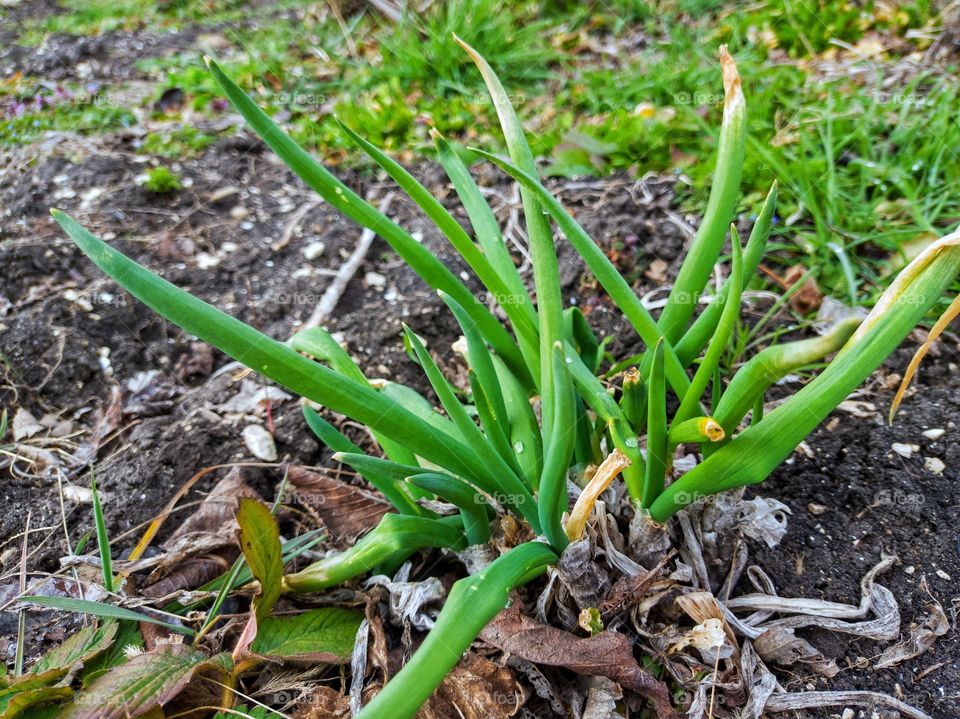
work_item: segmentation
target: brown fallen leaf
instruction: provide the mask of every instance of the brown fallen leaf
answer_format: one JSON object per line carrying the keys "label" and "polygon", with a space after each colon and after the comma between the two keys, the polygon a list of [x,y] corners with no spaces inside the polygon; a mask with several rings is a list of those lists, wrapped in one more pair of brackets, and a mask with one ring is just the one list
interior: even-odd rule
{"label": "brown fallen leaf", "polygon": [[[446,677],[416,715],[416,719],[508,719],[516,714],[526,701],[526,695],[511,671],[472,652],[468,652]],[[299,708],[294,714],[295,719],[346,719],[350,717],[350,697],[328,686],[320,686],[313,690],[309,697],[299,703]],[[363,694],[365,704],[373,697],[380,685],[365,687]]]}
{"label": "brown fallen leaf", "polygon": [[662,259],[657,258],[651,262],[644,274],[647,278],[659,285],[665,284],[668,280],[667,270],[668,270],[668,263]]}
{"label": "brown fallen leaf", "polygon": [[670,693],[666,685],[641,668],[634,657],[630,640],[624,635],[607,630],[588,638],[582,638],[558,628],[542,624],[520,613],[519,605],[515,604],[499,613],[480,635],[482,640],[517,657],[537,664],[562,667],[585,676],[605,676],[626,689],[633,691],[650,701],[660,719],[682,719],[686,716],[673,708]]}
{"label": "brown fallen leaf", "polygon": [[509,668],[503,667],[469,651],[447,676],[417,714],[415,719],[507,719],[515,715],[526,701],[526,694]]}
{"label": "brown fallen leaf", "polygon": [[[806,315],[818,309],[823,301],[823,296],[815,279],[811,275],[806,278],[798,289],[790,296],[789,303],[792,309],[799,315]],[[787,290],[800,280],[808,272],[807,268],[800,264],[791,266],[782,277],[772,270],[761,264],[760,269],[778,284],[782,289]]]}
{"label": "brown fallen leaf", "polygon": [[283,500],[285,504],[308,514],[319,524],[325,526],[334,542],[348,543],[377,524],[390,509],[390,504],[379,493],[371,492],[299,466],[292,465],[287,467],[287,486]]}
{"label": "brown fallen leaf", "polygon": [[141,591],[145,597],[161,597],[182,589],[194,589],[226,571],[239,553],[235,538],[238,527],[235,516],[240,496],[260,499],[259,494],[246,483],[239,468],[234,468],[216,484],[194,513],[184,521],[162,546],[165,551]]}
{"label": "brown fallen leaf", "polygon": [[294,719],[349,719],[351,715],[349,696],[341,693],[331,687],[322,685],[313,689],[309,696],[302,698],[297,704],[297,708],[293,714]]}

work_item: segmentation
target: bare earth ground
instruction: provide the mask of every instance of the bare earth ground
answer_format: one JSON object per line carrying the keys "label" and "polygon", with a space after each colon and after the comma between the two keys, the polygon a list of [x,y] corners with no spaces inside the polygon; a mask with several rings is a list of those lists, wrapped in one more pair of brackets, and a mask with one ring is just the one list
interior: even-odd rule
{"label": "bare earth ground", "polygon": [[[182,483],[206,465],[252,459],[239,434],[245,422],[217,408],[239,389],[234,374],[215,375],[227,359],[198,345],[107,282],[53,226],[46,209],[56,205],[74,214],[99,234],[115,233],[118,246],[172,281],[281,339],[306,317],[360,232],[321,204],[307,211],[283,248],[274,250],[298,209],[314,198],[267,153],[242,132],[181,169],[191,187],[168,199],[154,197],[131,182],[139,168],[116,142],[90,153],[68,140],[50,156],[5,177],[0,188],[5,239],[0,254],[4,277],[3,306],[4,406],[69,421],[72,432],[53,446],[65,477],[84,485],[85,468],[71,466],[68,456],[89,440],[119,386],[123,413],[95,453],[99,485],[106,494],[111,537],[154,516]],[[957,349],[948,341],[922,370],[917,394],[907,401],[892,429],[880,418],[892,395],[883,374],[901,369],[910,352],[902,349],[868,385],[860,399],[878,407],[865,418],[838,411],[758,492],[782,500],[793,510],[788,535],[777,550],[754,546],[753,558],[772,576],[782,596],[809,596],[857,604],[861,576],[886,553],[896,554],[901,562],[880,579],[901,602],[904,632],[925,616],[923,607],[935,598],[950,617],[951,629],[929,652],[889,671],[869,668],[882,646],[815,631],[806,635],[843,669],[829,682],[807,674],[781,678],[793,688],[870,688],[902,696],[938,718],[958,716],[956,612],[960,603],[955,491],[960,455],[954,420],[958,404]],[[410,323],[443,358],[455,336],[452,323],[434,295],[378,240],[339,304],[330,328],[341,333],[370,374],[420,383],[419,373],[401,349],[400,320]],[[683,219],[670,207],[670,184],[611,180],[569,187],[561,194],[588,230],[606,247],[624,246],[617,259],[625,271],[638,273],[659,257],[675,272]],[[54,468],[40,464],[5,476],[0,531],[6,594],[12,590],[27,513],[31,512],[31,570],[53,570],[64,551],[60,502]],[[619,335],[613,351],[624,353],[632,344],[561,241],[565,297],[586,307],[595,326]],[[295,401],[276,403],[272,413],[279,455],[309,466],[325,459],[303,425]],[[454,263],[441,239],[409,205],[396,199],[390,213],[446,260]],[[506,224],[513,208],[511,187],[493,175],[483,178]],[[67,502],[67,523],[73,541],[92,526],[89,506]],[[57,623],[40,614],[30,641],[34,652],[58,638]],[[376,199],[383,191],[373,177],[351,174],[349,184]],[[136,394],[127,383],[144,370],[160,370],[145,393]],[[447,190],[435,168],[419,171],[427,185],[443,196]],[[4,620],[2,641],[12,653],[16,622]],[[919,445],[909,459],[890,451],[893,442]],[[923,467],[926,457],[940,458],[947,467],[938,475]],[[312,263],[303,252],[320,241],[326,248]],[[654,289],[655,283],[640,273],[639,291]],[[947,431],[934,441],[921,433],[938,427]],[[268,488],[272,479],[265,471],[254,486]],[[820,504],[829,509],[817,515],[807,507]]]}
{"label": "bare earth ground", "polygon": [[[179,486],[205,466],[253,458],[240,437],[243,426],[252,421],[273,425],[279,457],[310,466],[328,459],[305,428],[296,401],[273,402],[270,416],[244,417],[221,407],[243,386],[235,372],[216,374],[228,359],[195,342],[106,281],[49,219],[49,207],[60,207],[168,279],[281,340],[306,318],[359,236],[358,228],[329,211],[247,133],[238,132],[178,168],[188,187],[170,197],[151,195],[133,182],[148,166],[132,150],[130,136],[99,139],[62,136],[6,154],[0,184],[0,342],[3,405],[14,413],[21,407],[50,424],[25,443],[48,453],[15,464],[3,478],[0,520],[0,604],[15,594],[24,527],[30,515],[30,570],[53,571],[66,551],[58,479],[88,486],[88,464],[94,460],[112,537],[118,537],[156,515]],[[935,600],[946,613],[951,626],[929,651],[888,671],[871,668],[883,645],[813,630],[800,632],[842,668],[834,679],[781,672],[780,681],[792,689],[872,689],[899,696],[939,719],[960,717],[960,638],[956,632],[960,597],[960,558],[956,482],[960,474],[958,349],[952,337],[922,366],[916,394],[907,399],[892,429],[883,419],[892,394],[888,375],[902,371],[915,342],[895,355],[856,398],[874,405],[860,416],[840,410],[755,493],[781,500],[792,509],[789,531],[778,549],[752,545],[752,559],[772,577],[780,594],[859,603],[861,576],[886,553],[900,561],[878,581],[891,589],[902,607],[904,637]],[[457,338],[443,305],[379,239],[340,301],[329,328],[341,333],[368,373],[421,385],[420,372],[405,355],[400,340],[400,321],[409,323],[454,370],[448,345]],[[565,203],[594,237],[612,251],[643,293],[674,274],[685,235],[669,183],[615,179],[560,187]],[[3,62],[50,77],[66,76],[76,60],[91,61],[97,78],[129,77],[122,43],[187,45],[189,37],[126,37],[121,33],[95,48],[66,37],[35,55],[0,54]],[[617,336],[612,351],[622,357],[635,345],[563,242],[559,243],[566,299],[585,307],[594,326]],[[408,204],[397,198],[389,213],[452,266],[458,264],[436,232]],[[64,619],[44,612],[30,615],[29,659],[63,638]],[[505,225],[518,208],[511,186],[494,174],[481,176]],[[66,498],[66,524],[72,544],[93,526],[90,506]],[[12,661],[16,634],[16,616],[5,612],[0,619],[0,651]],[[343,178],[362,194],[378,199],[386,192],[375,176],[352,173]],[[435,167],[419,167],[418,174],[439,196],[449,192]],[[249,481],[266,496],[277,479],[275,471],[251,472]],[[186,508],[215,482],[211,475],[185,501]],[[890,450],[894,442],[918,446],[907,458]],[[643,273],[656,258],[667,262],[666,272]],[[840,716],[840,707],[797,716]],[[134,545],[136,532],[116,541],[120,549]],[[931,457],[944,463],[941,474],[929,469]],[[935,428],[946,430],[937,440],[922,434]],[[77,56],[64,62],[65,47]],[[751,591],[744,579],[736,592]]]}

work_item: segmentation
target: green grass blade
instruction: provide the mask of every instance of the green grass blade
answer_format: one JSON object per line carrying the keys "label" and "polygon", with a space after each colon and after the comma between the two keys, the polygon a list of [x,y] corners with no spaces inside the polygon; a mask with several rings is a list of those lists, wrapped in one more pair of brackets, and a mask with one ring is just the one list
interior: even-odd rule
{"label": "green grass blade", "polygon": [[52,213],[59,224],[89,258],[130,293],[162,316],[258,372],[306,398],[334,409],[407,446],[419,455],[440,466],[472,479],[477,472],[466,459],[473,454],[467,447],[369,387],[343,377],[329,368],[308,359],[293,350],[171,284],[137,264],[88,232],[80,224],[55,209]]}
{"label": "green grass blade", "polygon": [[472,294],[461,281],[426,248],[419,243],[408,233],[344,184],[286,134],[257,106],[255,102],[224,74],[217,64],[208,58],[207,63],[211,73],[230,101],[251,127],[291,170],[335,208],[361,225],[370,229],[382,237],[427,284],[437,290],[443,290],[458,300],[471,314],[482,328],[484,334],[515,372],[522,376],[526,369],[516,344],[502,325]]}
{"label": "green grass blade", "polygon": [[99,494],[96,486],[95,473],[91,469],[91,484],[92,504],[98,549],[101,560],[102,575],[106,591],[112,593],[114,589],[114,580],[112,568],[112,555],[107,527]]}
{"label": "green grass blade", "polygon": [[686,329],[694,310],[699,296],[706,284],[722,248],[727,228],[732,220],[739,192],[746,141],[746,108],[739,75],[725,45],[720,50],[725,96],[723,118],[720,131],[718,153],[708,204],[704,216],[675,281],[658,323],[668,341],[675,344]]}
{"label": "green grass blade", "polygon": [[189,636],[193,636],[196,632],[188,627],[164,621],[147,614],[100,602],[67,597],[26,595],[19,598],[21,601],[55,609],[101,617],[152,623],[162,626],[173,632]]}
{"label": "green grass blade", "polygon": [[740,300],[742,288],[743,268],[742,251],[736,227],[731,226],[732,246],[732,265],[730,291],[716,328],[710,341],[707,351],[703,357],[691,383],[688,393],[682,396],[680,405],[673,419],[673,424],[679,424],[699,414],[700,400],[719,364],[720,359],[732,333],[740,312]]}

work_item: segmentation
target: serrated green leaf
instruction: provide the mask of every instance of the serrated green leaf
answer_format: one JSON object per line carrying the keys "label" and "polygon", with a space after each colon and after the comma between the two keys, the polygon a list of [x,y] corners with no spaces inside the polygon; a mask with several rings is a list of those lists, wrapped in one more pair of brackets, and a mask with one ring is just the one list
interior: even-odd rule
{"label": "serrated green leaf", "polygon": [[[68,686],[44,686],[43,683],[35,681],[18,683],[0,692],[0,718],[5,719],[16,719],[24,716],[35,717],[38,712],[38,705],[65,700],[73,697],[73,690]],[[30,710],[30,715],[25,714],[26,710]]]}
{"label": "serrated green leaf", "polygon": [[106,620],[96,627],[92,626],[84,627],[66,639],[63,643],[47,652],[31,667],[30,672],[35,675],[44,673],[50,670],[60,670],[65,674],[78,663],[83,664],[88,660],[111,646],[118,629],[118,623],[114,620]]}
{"label": "serrated green leaf", "polygon": [[237,521],[240,527],[239,538],[244,557],[260,587],[253,604],[258,624],[269,615],[280,595],[283,573],[282,550],[276,520],[268,507],[258,500],[251,498],[241,498],[236,516]]}
{"label": "serrated green leaf", "polygon": [[129,647],[142,649],[144,645],[142,633],[137,622],[123,620],[118,622],[118,630],[110,647],[84,663],[84,668],[81,674],[82,686],[87,686],[100,676],[114,667],[126,662],[130,659],[126,652]]}
{"label": "serrated green leaf", "polygon": [[259,625],[256,639],[251,646],[251,651],[256,655],[339,664],[349,661],[353,649],[357,631],[364,617],[362,613],[344,608],[328,607],[310,610],[298,615],[266,617]]}
{"label": "serrated green leaf", "polygon": [[59,719],[124,719],[137,716],[164,704],[177,695],[190,680],[193,674],[207,659],[203,654],[183,645],[163,644],[153,651],[135,656],[129,661],[103,675],[87,688],[77,693],[73,701],[64,711]]}

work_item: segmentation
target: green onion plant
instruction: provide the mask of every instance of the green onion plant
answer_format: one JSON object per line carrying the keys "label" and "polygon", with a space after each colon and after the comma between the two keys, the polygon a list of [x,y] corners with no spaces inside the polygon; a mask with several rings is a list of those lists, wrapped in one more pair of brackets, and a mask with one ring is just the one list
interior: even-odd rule
{"label": "green onion plant", "polygon": [[[494,163],[519,183],[533,268],[532,287],[526,285],[461,154],[434,131],[439,160],[470,220],[468,231],[405,168],[345,125],[344,134],[399,185],[439,229],[506,315],[502,323],[457,276],[407,232],[340,181],[277,126],[211,59],[208,68],[232,104],[269,147],[307,184],[336,209],[384,239],[447,304],[465,339],[470,391],[464,396],[446,379],[413,328],[404,327],[405,338],[441,404],[442,414],[417,390],[394,382],[372,382],[325,328],[312,328],[280,343],[158,277],[97,238],[56,209],[52,216],[90,259],[133,295],[170,321],[308,400],[366,425],[378,441],[380,453],[365,452],[307,405],[304,419],[322,441],[388,499],[396,510],[351,548],[284,578],[286,591],[303,594],[331,587],[373,570],[390,571],[418,550],[435,547],[457,550],[489,541],[491,522],[504,511],[526,525],[537,539],[510,549],[480,571],[455,583],[430,635],[408,663],[361,712],[362,719],[411,718],[516,587],[545,572],[583,529],[598,493],[621,475],[636,509],[663,523],[686,505],[712,493],[763,481],[840,402],[882,362],[934,305],[960,271],[960,250],[954,237],[945,238],[906,268],[864,323],[844,322],[822,337],[774,346],[749,359],[724,386],[720,364],[739,320],[741,294],[763,256],[778,199],[773,186],[744,245],[733,226],[746,144],[746,105],[735,63],[723,46],[720,51],[725,98],[714,179],[706,211],[659,318],[652,316],[600,247],[541,183],[527,139],[502,84],[483,57],[460,41],[479,70],[500,119],[508,157],[471,149],[472,159]],[[562,232],[647,349],[624,366],[622,381],[613,389],[600,374],[605,352],[579,310],[563,307],[552,223]],[[788,372],[838,353],[818,377],[769,413],[761,414],[765,390]],[[698,314],[697,308],[729,238],[729,277]],[[699,448],[703,460],[687,473],[675,478],[672,457],[680,444]],[[572,477],[588,488],[569,521],[568,479]],[[440,498],[457,508],[457,514],[440,517],[423,498]]]}

